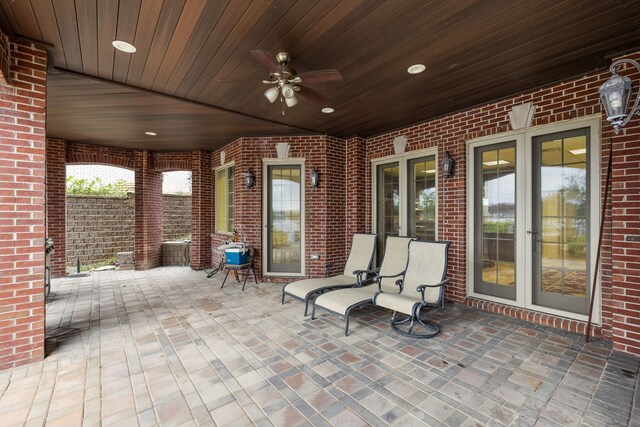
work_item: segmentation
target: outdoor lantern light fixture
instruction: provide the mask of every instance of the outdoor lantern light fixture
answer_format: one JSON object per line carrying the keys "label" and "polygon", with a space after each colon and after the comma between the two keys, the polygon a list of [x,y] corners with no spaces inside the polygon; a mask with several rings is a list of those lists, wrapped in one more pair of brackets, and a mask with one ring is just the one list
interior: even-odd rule
{"label": "outdoor lantern light fixture", "polygon": [[640,71],[640,64],[634,60],[628,59],[621,59],[612,63],[610,70],[613,75],[601,86],[599,90],[601,101],[604,106],[608,121],[613,125],[615,133],[618,133],[622,127],[626,125],[634,114],[638,113],[638,107],[640,100],[640,90],[638,93],[632,108],[628,111],[633,88],[631,79],[625,76],[618,75],[618,71],[624,63],[630,64]]}
{"label": "outdoor lantern light fixture", "polygon": [[248,190],[249,189],[253,188],[255,184],[255,176],[253,172],[248,168],[244,175],[245,182],[245,186]]}
{"label": "outdoor lantern light fixture", "polygon": [[445,179],[450,177],[453,175],[453,171],[455,163],[455,162],[450,156],[448,151],[446,151],[443,158],[441,163],[442,165],[442,172],[443,176]]}
{"label": "outdoor lantern light fixture", "polygon": [[310,173],[310,181],[311,187],[312,189],[316,189],[318,187],[319,183],[319,175],[316,169],[317,168],[313,168]]}

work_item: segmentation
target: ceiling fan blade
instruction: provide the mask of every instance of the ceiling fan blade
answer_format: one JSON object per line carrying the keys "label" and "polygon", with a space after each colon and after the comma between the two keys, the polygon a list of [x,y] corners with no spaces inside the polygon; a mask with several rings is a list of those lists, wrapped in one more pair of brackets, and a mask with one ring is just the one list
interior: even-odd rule
{"label": "ceiling fan blade", "polygon": [[318,70],[300,73],[298,75],[304,83],[326,82],[333,81],[339,81],[343,79],[342,75],[337,70],[333,69],[329,69],[325,70]]}
{"label": "ceiling fan blade", "polygon": [[279,66],[271,59],[271,55],[268,52],[260,50],[252,50],[251,52],[254,57],[267,69],[272,73],[279,72]]}
{"label": "ceiling fan blade", "polygon": [[328,99],[316,91],[304,86],[297,86],[301,89],[297,93],[321,105],[325,105],[328,103]]}

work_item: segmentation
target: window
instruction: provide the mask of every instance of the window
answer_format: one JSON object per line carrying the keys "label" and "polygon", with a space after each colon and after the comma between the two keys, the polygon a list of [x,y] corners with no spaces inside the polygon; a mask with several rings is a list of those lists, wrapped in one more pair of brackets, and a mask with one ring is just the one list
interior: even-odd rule
{"label": "window", "polygon": [[216,191],[215,198],[215,224],[216,232],[227,233],[231,233],[234,228],[234,222],[235,218],[234,207],[235,200],[234,193],[234,166],[229,166],[217,170],[215,177],[216,182],[215,187]]}

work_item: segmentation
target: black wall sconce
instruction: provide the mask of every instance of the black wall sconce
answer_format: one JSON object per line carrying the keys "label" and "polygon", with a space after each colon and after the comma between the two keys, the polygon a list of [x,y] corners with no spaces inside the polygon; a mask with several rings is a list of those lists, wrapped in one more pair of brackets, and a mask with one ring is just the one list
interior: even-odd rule
{"label": "black wall sconce", "polygon": [[601,86],[599,90],[601,101],[605,109],[608,121],[613,125],[615,133],[619,133],[620,129],[627,124],[634,114],[640,113],[639,105],[640,101],[640,91],[637,95],[633,105],[629,111],[629,107],[633,86],[630,78],[617,74],[624,63],[632,65],[640,72],[640,63],[629,59],[621,59],[612,63],[610,69],[612,76]]}
{"label": "black wall sconce", "polygon": [[319,183],[319,175],[316,169],[317,168],[313,168],[310,173],[310,182],[311,188],[315,190],[318,187]]}
{"label": "black wall sconce", "polygon": [[444,179],[449,178],[454,175],[453,174],[454,170],[455,162],[450,156],[448,151],[446,151],[443,158],[441,163],[442,165],[442,172]]}
{"label": "black wall sconce", "polygon": [[245,184],[245,188],[250,189],[254,187],[255,185],[255,175],[248,167],[247,170],[244,175]]}

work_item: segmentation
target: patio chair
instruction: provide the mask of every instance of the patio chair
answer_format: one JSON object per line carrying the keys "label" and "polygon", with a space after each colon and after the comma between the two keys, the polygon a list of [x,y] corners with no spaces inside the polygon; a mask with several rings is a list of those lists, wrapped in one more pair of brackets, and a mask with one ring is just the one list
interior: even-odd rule
{"label": "patio chair", "polygon": [[413,238],[389,236],[386,241],[386,247],[384,257],[380,267],[366,272],[375,274],[374,281],[377,285],[373,284],[346,289],[341,289],[330,291],[318,296],[314,302],[312,312],[312,319],[314,319],[317,307],[339,316],[345,320],[345,336],[348,336],[349,324],[349,317],[352,310],[372,303],[372,298],[380,288],[390,293],[396,293],[401,290],[395,283],[394,278],[401,276],[407,265],[409,243]]}
{"label": "patio chair", "polygon": [[[392,310],[391,327],[400,334],[416,338],[431,338],[439,334],[439,326],[426,320],[425,316],[427,312],[436,307],[444,308],[444,286],[451,280],[446,278],[449,242],[429,242],[416,240],[409,243],[409,258],[407,266],[402,278],[398,282],[401,288],[400,293],[392,293],[381,287],[373,298],[373,304]],[[417,323],[426,329],[426,333],[414,333],[413,329]],[[409,323],[405,331],[399,327]],[[406,315],[398,318],[398,313]],[[425,308],[426,312],[422,313]]]}
{"label": "patio chair", "polygon": [[284,303],[285,297],[287,295],[305,302],[305,307],[304,316],[308,314],[309,299],[328,290],[332,289],[356,286],[363,281],[363,273],[369,271],[375,250],[376,234],[357,233],[353,235],[350,253],[346,264],[342,274],[336,276],[321,278],[315,278],[299,280],[288,284],[283,287],[281,303]]}

